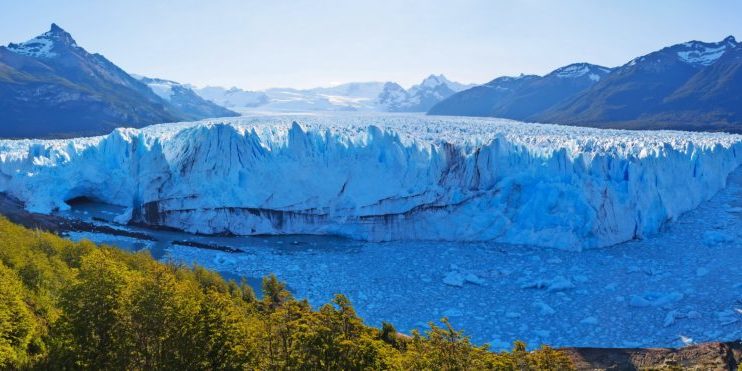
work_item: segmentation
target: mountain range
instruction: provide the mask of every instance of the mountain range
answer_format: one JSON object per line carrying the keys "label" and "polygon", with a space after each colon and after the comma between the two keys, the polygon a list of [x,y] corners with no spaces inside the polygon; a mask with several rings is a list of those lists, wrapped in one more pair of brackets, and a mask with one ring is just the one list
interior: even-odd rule
{"label": "mountain range", "polygon": [[372,111],[395,112],[425,112],[435,104],[457,92],[473,86],[450,81],[442,75],[431,75],[418,84],[407,90],[395,82],[353,82],[330,87],[323,87],[307,89],[279,88],[272,88],[262,91],[250,91],[237,88],[207,87],[193,89],[197,94],[222,106],[241,111],[297,112],[306,111]]}
{"label": "mountain range", "polygon": [[434,115],[489,116],[521,120],[608,128],[700,130],[742,132],[742,44],[730,36],[721,41],[713,43],[693,41],[675,45],[638,57],[619,67],[608,68],[585,63],[574,64],[560,68],[544,76],[529,75],[497,78],[488,83],[455,94],[433,106],[427,113]]}
{"label": "mountain range", "polygon": [[527,75],[499,77],[482,85],[466,85],[451,81],[442,75],[431,75],[407,90],[395,82],[356,82],[310,89],[273,88],[262,91],[250,91],[237,88],[207,87],[199,88],[165,79],[130,75],[101,55],[88,52],[77,44],[71,35],[53,23],[50,30],[26,42],[0,47],[0,137],[11,138],[34,137],[39,138],[99,135],[121,126],[140,127],[159,122],[190,121],[205,118],[233,116],[246,112],[376,111],[389,112],[426,112],[431,115],[487,116],[527,121],[610,128],[703,130],[742,132],[742,44],[730,36],[719,42],[692,41],[667,47],[633,59],[621,66],[611,68],[587,63],[575,63],[557,69],[543,76]]}
{"label": "mountain range", "polygon": [[[191,105],[179,105],[162,98],[144,83],[133,77],[101,55],[88,52],[77,44],[71,35],[53,23],[49,31],[26,42],[0,47],[0,137],[12,138],[27,137],[67,137],[104,134],[119,126],[139,127],[154,123],[187,120],[208,117],[201,114]],[[230,116],[238,114],[225,110],[219,114]],[[209,103],[201,99],[201,104]]]}
{"label": "mountain range", "polygon": [[203,98],[199,95],[188,85],[182,84],[169,80],[133,75],[131,75],[148,86],[153,92],[176,108],[186,120],[197,120],[202,118],[238,116],[237,113]]}
{"label": "mountain range", "polygon": [[475,85],[468,85],[462,84],[448,80],[442,75],[430,75],[419,84],[411,87],[408,91],[398,84],[391,82],[385,84],[382,91],[377,98],[377,105],[385,111],[392,112],[426,112],[438,103],[460,91],[473,87]]}

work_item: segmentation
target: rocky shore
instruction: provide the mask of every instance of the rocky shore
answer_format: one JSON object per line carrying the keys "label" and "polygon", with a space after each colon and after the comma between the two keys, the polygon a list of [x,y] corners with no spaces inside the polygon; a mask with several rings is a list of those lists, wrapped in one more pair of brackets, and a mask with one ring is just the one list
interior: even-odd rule
{"label": "rocky shore", "polygon": [[560,349],[571,357],[578,370],[673,370],[677,369],[688,370],[724,370],[737,371],[742,363],[742,340],[731,342],[713,342],[687,346],[680,348],[566,348]]}

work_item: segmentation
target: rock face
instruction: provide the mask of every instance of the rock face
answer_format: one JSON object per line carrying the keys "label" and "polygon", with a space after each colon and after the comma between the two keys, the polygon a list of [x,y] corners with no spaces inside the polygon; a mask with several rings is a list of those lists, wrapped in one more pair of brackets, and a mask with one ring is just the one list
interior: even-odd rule
{"label": "rock face", "polygon": [[342,115],[338,117],[303,116],[243,118],[211,123],[183,123],[114,131],[109,136],[65,141],[0,141],[0,189],[25,202],[28,209],[43,213],[68,207],[65,201],[83,196],[130,208],[119,220],[173,227],[196,233],[269,234],[333,234],[374,241],[416,239],[470,241],[494,241],[573,249],[610,245],[657,232],[663,224],[692,209],[724,187],[727,175],[742,163],[742,137],[728,134],[616,131],[476,119],[440,119],[385,115],[379,117]]}
{"label": "rock face", "polygon": [[694,345],[676,349],[668,348],[567,348],[560,349],[570,356],[578,370],[636,370],[659,369],[710,370],[723,370],[736,371],[742,362],[742,341],[721,343],[709,343]]}

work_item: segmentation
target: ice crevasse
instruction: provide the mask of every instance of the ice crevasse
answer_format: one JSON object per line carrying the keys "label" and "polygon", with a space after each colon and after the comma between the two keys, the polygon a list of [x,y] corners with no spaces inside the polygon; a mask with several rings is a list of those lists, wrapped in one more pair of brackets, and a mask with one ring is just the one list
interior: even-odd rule
{"label": "ice crevasse", "polygon": [[105,136],[64,140],[0,140],[0,191],[22,200],[29,211],[45,213],[68,208],[66,201],[82,196],[128,208],[118,221],[172,227],[191,232],[211,234],[329,234],[374,241],[405,240],[493,241],[570,249],[606,246],[655,233],[667,222],[692,209],[724,187],[728,175],[742,163],[742,136],[720,133],[602,130],[491,119],[344,115],[338,117],[312,116],[271,116],[157,125],[141,129],[118,129]]}

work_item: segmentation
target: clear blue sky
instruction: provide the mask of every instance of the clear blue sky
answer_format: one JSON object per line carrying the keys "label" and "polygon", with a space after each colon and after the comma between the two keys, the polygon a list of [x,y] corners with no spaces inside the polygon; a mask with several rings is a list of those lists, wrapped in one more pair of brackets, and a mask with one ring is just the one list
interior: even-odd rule
{"label": "clear blue sky", "polygon": [[521,1],[471,0],[449,1],[360,0],[342,1],[304,0],[289,1],[191,0],[182,1],[132,0],[111,1],[63,0],[1,0],[0,5],[0,43],[23,41],[45,31],[53,21],[70,32],[80,45],[93,52],[99,52],[129,72],[203,85],[237,86],[252,89],[281,86],[310,87],[353,81],[396,81],[407,87],[434,72],[462,82],[485,82],[497,76],[524,73],[542,74],[562,65],[582,61],[611,66],[620,65],[632,58],[670,44],[691,40],[718,41],[730,34],[742,39],[742,0],[697,1],[683,0],[599,0]]}

